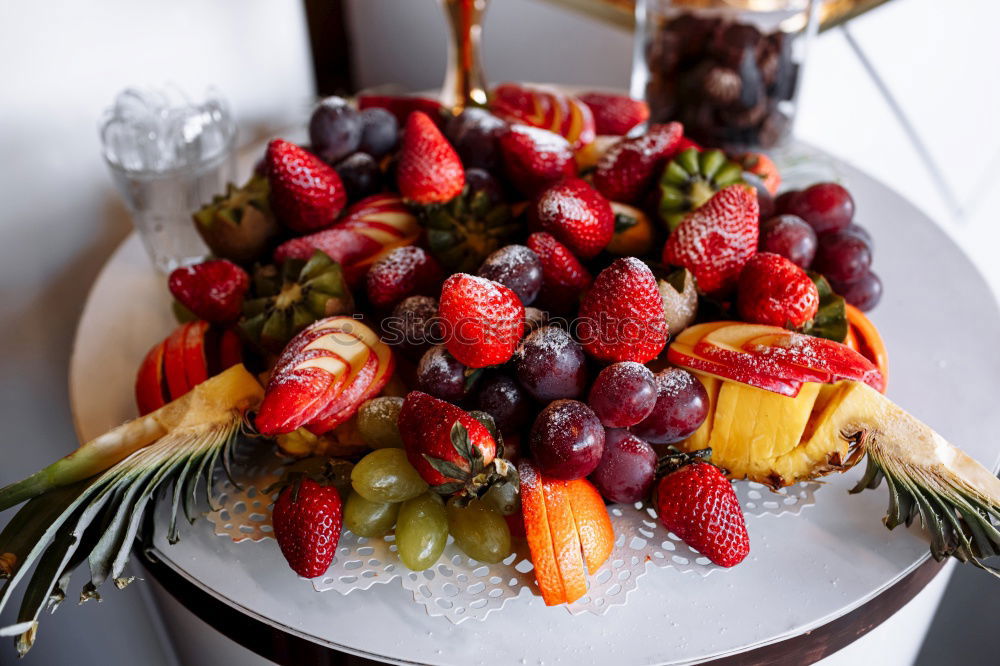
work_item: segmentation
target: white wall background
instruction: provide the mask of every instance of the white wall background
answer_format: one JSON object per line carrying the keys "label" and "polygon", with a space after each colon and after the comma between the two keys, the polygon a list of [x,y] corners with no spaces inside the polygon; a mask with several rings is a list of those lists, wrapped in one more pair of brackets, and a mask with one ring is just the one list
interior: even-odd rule
{"label": "white wall background", "polygon": [[[305,119],[312,90],[308,49],[300,3],[296,0],[90,0],[38,0],[0,5],[0,485],[24,476],[75,445],[66,392],[66,370],[74,327],[88,288],[101,264],[129,228],[98,153],[97,118],[118,90],[127,85],[172,82],[195,94],[213,83],[232,100],[246,137]],[[995,260],[1000,234],[992,212],[1000,205],[1000,83],[994,71],[1000,56],[994,32],[1000,21],[1000,6],[990,0],[970,0],[948,8],[933,0],[897,0],[850,25],[851,35],[883,79],[916,133],[916,144],[865,69],[846,33],[836,30],[818,40],[805,80],[800,136],[872,172],[918,203],[961,241],[996,285],[1000,285],[1000,262]],[[493,0],[485,28],[485,63],[491,80],[514,79],[626,87],[630,62],[631,36],[535,0]],[[359,83],[364,86],[398,82],[415,89],[437,86],[443,76],[445,27],[433,0],[349,0]],[[23,664],[169,664],[173,658],[147,616],[139,584],[80,610],[69,604],[42,625],[40,642]],[[13,647],[0,641],[0,665],[15,663]],[[0,623],[13,619],[9,610]]]}
{"label": "white wall background", "polygon": [[[196,95],[214,83],[228,96],[246,130],[295,122],[305,117],[312,94],[311,65],[300,2],[257,0],[102,0],[90,2],[44,0],[0,3],[0,486],[22,477],[74,448],[76,441],[68,409],[66,375],[74,329],[88,289],[105,258],[130,229],[100,156],[96,122],[117,91],[128,85],[174,83]],[[78,608],[71,601],[41,625],[39,643],[22,663],[26,666],[68,664],[169,664],[173,655],[163,650],[141,598],[149,593],[138,584],[123,592],[109,591],[107,602]],[[9,639],[0,640],[0,665],[15,664],[16,654]],[[16,606],[0,616],[0,624],[12,623]],[[94,391],[101,391],[101,377],[94,377]]]}

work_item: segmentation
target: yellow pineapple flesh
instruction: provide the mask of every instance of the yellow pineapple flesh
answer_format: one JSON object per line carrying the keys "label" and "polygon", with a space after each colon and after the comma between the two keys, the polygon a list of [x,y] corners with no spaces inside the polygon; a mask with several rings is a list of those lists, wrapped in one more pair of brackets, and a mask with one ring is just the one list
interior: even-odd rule
{"label": "yellow pineapple flesh", "polygon": [[[812,383],[803,385],[798,396],[791,398],[736,382],[722,381],[715,402],[713,423],[708,441],[714,463],[726,469],[733,478],[748,478],[778,488],[812,473],[808,468],[794,474],[795,480],[785,480],[792,468],[784,461],[786,457],[793,456],[812,412],[821,385]],[[688,440],[688,445],[698,443]],[[786,470],[776,474],[776,469]]]}

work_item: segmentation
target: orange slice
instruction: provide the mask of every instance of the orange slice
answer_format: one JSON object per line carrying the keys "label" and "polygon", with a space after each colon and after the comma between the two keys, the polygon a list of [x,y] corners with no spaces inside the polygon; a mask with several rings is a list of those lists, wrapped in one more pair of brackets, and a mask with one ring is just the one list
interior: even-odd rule
{"label": "orange slice", "polygon": [[518,467],[520,482],[523,521],[536,579],[546,605],[556,605],[566,602],[566,594],[558,564],[557,565],[544,497],[543,480],[537,469],[530,462],[522,462]]}
{"label": "orange slice", "polygon": [[608,512],[600,494],[592,484],[584,478],[566,483],[567,492],[587,569],[590,574],[594,574],[607,560],[614,546],[615,536]]}
{"label": "orange slice", "polygon": [[543,478],[544,501],[555,558],[565,591],[565,602],[571,603],[584,596],[587,589],[587,583],[581,544],[565,481]]}
{"label": "orange slice", "polygon": [[881,373],[883,378],[883,392],[888,380],[888,356],[885,344],[878,330],[862,311],[850,304],[845,304],[846,313],[850,328],[849,339],[853,335],[857,342],[857,351],[874,363]]}

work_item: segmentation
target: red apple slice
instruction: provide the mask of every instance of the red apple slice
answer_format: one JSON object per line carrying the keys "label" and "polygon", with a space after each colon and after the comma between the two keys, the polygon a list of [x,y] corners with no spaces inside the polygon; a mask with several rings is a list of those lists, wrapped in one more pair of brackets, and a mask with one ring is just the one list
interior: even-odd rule
{"label": "red apple slice", "polygon": [[372,359],[355,380],[353,385],[347,389],[307,427],[316,434],[322,434],[336,427],[350,418],[362,403],[380,392],[391,377],[395,367],[395,362],[391,348],[379,339],[375,332],[360,322],[352,321],[350,326],[345,324],[344,330],[357,338],[360,344],[365,344],[372,352]]}
{"label": "red apple slice", "polygon": [[742,368],[748,372],[770,375],[781,378],[801,382],[813,382],[828,383],[834,380],[831,373],[787,362],[779,358],[751,353],[742,346],[752,339],[767,335],[779,335],[789,332],[779,327],[754,324],[736,323],[715,329],[703,337],[694,346],[694,350],[703,357],[736,367]]}
{"label": "red apple slice", "polygon": [[677,340],[669,346],[667,359],[676,365],[717,377],[721,379],[735,381],[791,397],[795,397],[801,387],[801,383],[793,380],[788,380],[768,375],[752,372],[736,367],[703,357],[696,352],[693,346]]}
{"label": "red apple slice", "polygon": [[880,391],[884,389],[884,378],[876,366],[861,354],[840,343],[830,340],[793,332],[785,331],[779,334],[769,334],[754,338],[744,343],[743,349],[751,353],[820,372],[826,372],[832,375],[832,381],[844,379],[863,382]]}
{"label": "red apple slice", "polygon": [[164,343],[162,341],[149,350],[140,366],[136,379],[135,392],[137,407],[140,415],[145,415],[163,406],[166,402],[163,392],[164,386],[163,360],[164,356]]}
{"label": "red apple slice", "polygon": [[185,345],[187,325],[183,325],[176,328],[164,341],[164,354],[163,359],[164,371],[168,393],[167,397],[173,399],[185,394],[191,388],[188,384],[185,355]]}
{"label": "red apple slice", "polygon": [[[209,323],[201,320],[185,324],[183,348],[183,356],[185,373],[188,390],[207,380],[209,376],[206,357],[205,342],[205,335],[209,327]],[[176,395],[172,398],[180,397]]]}
{"label": "red apple slice", "polygon": [[222,332],[218,348],[219,372],[242,362],[242,343],[238,335],[233,330],[229,329]]}
{"label": "red apple slice", "polygon": [[688,345],[693,347],[704,337],[714,331],[726,326],[731,325],[732,322],[724,321],[717,321],[698,324],[688,327],[674,338],[673,342]]}

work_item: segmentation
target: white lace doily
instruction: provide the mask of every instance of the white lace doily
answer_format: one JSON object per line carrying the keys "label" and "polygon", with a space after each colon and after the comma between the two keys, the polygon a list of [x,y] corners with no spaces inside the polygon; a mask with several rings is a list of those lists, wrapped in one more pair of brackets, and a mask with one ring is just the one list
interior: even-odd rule
{"label": "white lace doily", "polygon": [[[482,620],[519,595],[539,595],[525,540],[514,539],[516,551],[499,564],[482,564],[466,556],[450,539],[439,562],[424,572],[412,572],[400,562],[392,534],[380,539],[363,538],[345,530],[341,535],[336,555],[326,574],[311,581],[317,592],[336,591],[344,595],[396,580],[433,616],[443,616],[456,623],[472,618]],[[706,576],[721,569],[661,526],[652,507],[640,503],[633,506],[613,505],[608,508],[617,541],[607,562],[595,575],[590,576],[587,595],[567,607],[570,613],[605,613],[608,608],[622,605],[650,565]],[[207,515],[217,534],[238,541],[258,541],[272,537],[270,511],[274,499],[261,491],[279,478],[282,461],[269,447],[240,447],[232,470],[239,488],[224,474],[217,475],[215,485],[219,506]],[[797,514],[805,507],[814,504],[819,483],[802,483],[776,493],[757,483],[739,482],[733,484],[746,516]]]}

